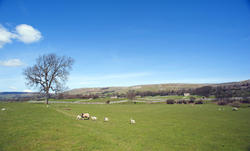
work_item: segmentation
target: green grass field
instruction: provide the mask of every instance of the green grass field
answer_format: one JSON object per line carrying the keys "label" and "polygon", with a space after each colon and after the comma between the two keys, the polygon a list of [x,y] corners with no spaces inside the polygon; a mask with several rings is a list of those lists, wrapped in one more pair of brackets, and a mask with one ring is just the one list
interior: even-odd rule
{"label": "green grass field", "polygon": [[[141,97],[143,98],[139,97],[137,97],[133,100],[141,101],[145,101],[148,102],[152,101],[161,100],[173,99],[175,100],[186,99],[190,99],[190,97],[193,97],[197,99],[201,99],[203,97],[199,96],[193,95],[185,97],[184,96],[170,95],[168,96],[153,96]],[[126,98],[114,98],[106,97],[104,98],[88,99],[50,99],[50,101],[55,101],[72,102],[87,102],[85,103],[90,102],[99,102],[104,103],[109,100],[110,101],[114,101],[129,100]],[[208,98],[212,98],[214,97],[210,97]],[[166,102],[161,102],[164,103]]]}
{"label": "green grass field", "polygon": [[[224,107],[225,111],[219,111],[220,106],[211,104],[199,105],[182,105],[176,104],[172,105],[162,104],[125,104],[103,105],[58,104],[51,104],[48,108],[43,104],[15,103],[0,103],[0,108],[6,108],[6,111],[0,111],[0,151],[82,151],[98,151],[181,151],[250,151],[250,107],[240,108],[239,111],[233,111],[230,106]],[[90,114],[98,117],[98,121],[84,120],[76,120],[76,115],[83,112],[89,112]],[[133,125],[129,124],[130,117],[136,120],[136,124]],[[111,121],[104,123],[103,119],[106,115]]]}
{"label": "green grass field", "polygon": [[119,98],[121,99],[116,98],[112,98],[107,97],[105,98],[88,99],[77,99],[79,98],[75,99],[50,99],[50,101],[58,101],[73,102],[105,102],[109,100],[110,101],[115,101],[124,100],[127,98]]}

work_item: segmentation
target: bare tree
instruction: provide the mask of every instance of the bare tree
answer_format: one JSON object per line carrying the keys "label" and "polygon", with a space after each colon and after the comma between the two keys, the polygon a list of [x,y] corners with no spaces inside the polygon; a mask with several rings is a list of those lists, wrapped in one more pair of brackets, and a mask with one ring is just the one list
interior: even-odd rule
{"label": "bare tree", "polygon": [[136,94],[134,90],[129,90],[127,93],[127,98],[130,100],[134,100],[136,96]]}
{"label": "bare tree", "polygon": [[63,90],[64,89],[64,85],[68,78],[69,72],[72,68],[74,61],[71,57],[62,56],[58,56],[55,54],[49,54],[47,55],[43,55],[38,57],[35,65],[26,68],[23,73],[26,79],[26,84],[31,87],[38,87],[41,93],[45,94],[46,102],[44,103],[48,104],[48,101],[50,97],[50,92],[54,92],[57,93]]}

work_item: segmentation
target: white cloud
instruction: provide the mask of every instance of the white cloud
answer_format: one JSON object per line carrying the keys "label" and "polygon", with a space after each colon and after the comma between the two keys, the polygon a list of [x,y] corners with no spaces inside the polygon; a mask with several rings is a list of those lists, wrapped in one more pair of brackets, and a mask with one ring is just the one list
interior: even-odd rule
{"label": "white cloud", "polygon": [[4,66],[13,67],[20,66],[24,65],[24,63],[18,59],[9,59],[11,60],[1,61],[0,62],[0,66]]}
{"label": "white cloud", "polygon": [[23,24],[16,26],[17,38],[17,39],[25,43],[31,43],[39,41],[42,37],[41,33],[39,33],[41,32],[31,26],[26,24]]}
{"label": "white cloud", "polygon": [[0,48],[2,48],[4,44],[9,43],[11,43],[13,38],[17,37],[16,36],[16,35],[10,32],[0,24]]}
{"label": "white cloud", "polygon": [[42,37],[41,32],[38,30],[29,25],[25,24],[21,24],[16,26],[15,32],[11,32],[3,26],[0,23],[0,48],[1,48],[7,43],[11,43],[13,39],[17,39],[22,42],[27,44],[39,41]]}

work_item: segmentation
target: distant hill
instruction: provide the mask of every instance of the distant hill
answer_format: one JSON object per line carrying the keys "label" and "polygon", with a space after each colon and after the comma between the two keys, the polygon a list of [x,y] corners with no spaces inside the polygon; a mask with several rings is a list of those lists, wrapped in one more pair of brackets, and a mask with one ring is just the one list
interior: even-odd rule
{"label": "distant hill", "polygon": [[223,83],[205,84],[207,83],[201,84],[192,84],[178,83],[160,84],[139,85],[138,85],[126,87],[109,87],[91,88],[85,88],[73,89],[65,92],[65,94],[76,95],[81,94],[79,95],[97,94],[101,94],[106,95],[104,94],[121,93],[125,93],[130,90],[133,90],[141,92],[146,91],[154,91],[152,92],[161,91],[167,91],[172,90],[174,91],[184,89],[193,89],[205,86],[210,86],[214,87],[219,86],[223,86],[240,85],[245,84],[243,83],[250,84],[250,80],[245,80],[247,81],[233,82]]}
{"label": "distant hill", "polygon": [[138,85],[126,87],[109,87],[91,88],[85,88],[73,89],[65,92],[65,94],[75,95],[82,94],[80,95],[97,94],[102,94],[119,93],[125,93],[130,90],[133,90],[141,92],[146,91],[154,91],[152,92],[159,91],[163,91],[170,90],[176,91],[174,90],[189,89],[193,89],[205,86],[213,86],[211,87],[220,86],[224,86],[235,85],[245,83],[249,83],[250,85],[250,80],[245,80],[247,81],[234,82],[224,83],[206,84],[192,84],[178,83],[160,84],[139,85]]}
{"label": "distant hill", "polygon": [[0,95],[4,95],[15,94],[29,94],[31,92],[0,92]]}
{"label": "distant hill", "polygon": [[66,92],[65,92],[66,94],[75,95],[79,94],[83,95],[94,94],[102,94],[119,93],[125,93],[130,90],[133,90],[141,92],[146,91],[159,91],[172,90],[189,89],[198,88],[204,86],[211,85],[209,84],[152,84],[148,85],[140,85],[125,87],[109,87],[91,88],[85,88],[73,89]]}
{"label": "distant hill", "polygon": [[3,100],[17,98],[23,98],[32,97],[37,95],[40,93],[34,92],[0,92],[0,101]]}
{"label": "distant hill", "polygon": [[[201,88],[199,87],[207,86],[218,87],[216,86],[230,87],[234,85],[238,86],[243,87],[247,85],[250,86],[250,80],[244,80],[246,81],[234,82],[223,83],[205,84],[207,83],[201,84],[191,84],[179,83],[159,84],[158,84],[138,85],[125,87],[110,87],[90,88],[84,88],[74,89],[64,92],[64,94],[75,95],[83,95],[96,94],[105,95],[117,93],[119,94],[126,93],[130,90],[134,90],[139,92],[152,91],[150,92],[167,91],[176,91],[186,89],[184,90],[192,89]],[[38,95],[40,93],[32,92],[0,92],[0,98],[4,98],[23,97],[29,97]]]}

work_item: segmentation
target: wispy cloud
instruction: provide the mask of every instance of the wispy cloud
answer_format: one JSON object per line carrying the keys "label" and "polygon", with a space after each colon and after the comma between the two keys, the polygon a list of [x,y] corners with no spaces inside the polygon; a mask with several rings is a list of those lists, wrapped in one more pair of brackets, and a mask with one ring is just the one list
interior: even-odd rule
{"label": "wispy cloud", "polygon": [[15,67],[24,65],[24,64],[21,60],[17,59],[9,59],[11,60],[1,61],[0,62],[0,66]]}
{"label": "wispy cloud", "polygon": [[29,25],[25,24],[23,24],[17,25],[14,32],[10,32],[10,31],[0,24],[0,48],[2,48],[5,44],[10,43],[12,43],[12,40],[15,39],[16,39],[24,43],[31,43],[39,41],[42,37],[41,32],[38,30]]}

